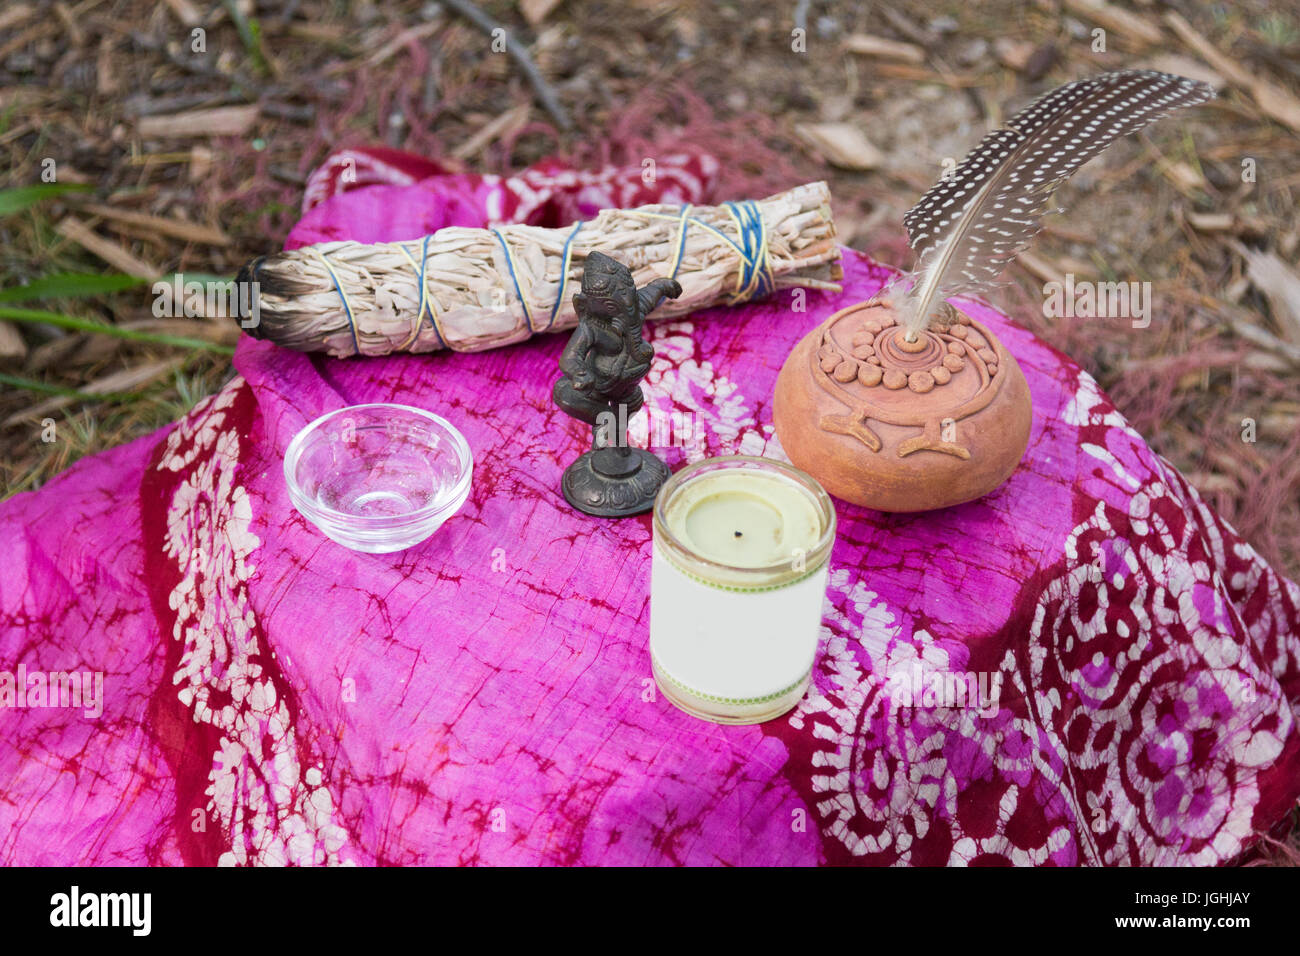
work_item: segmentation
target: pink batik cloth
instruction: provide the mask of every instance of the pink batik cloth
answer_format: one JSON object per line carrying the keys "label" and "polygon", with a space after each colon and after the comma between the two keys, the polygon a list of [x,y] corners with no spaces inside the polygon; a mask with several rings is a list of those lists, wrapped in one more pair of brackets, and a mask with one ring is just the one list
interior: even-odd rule
{"label": "pink batik cloth", "polygon": [[[1215,864],[1237,857],[1300,796],[1300,744],[1292,701],[1300,697],[1300,589],[1270,568],[1131,427],[1081,368],[983,305],[968,304],[1018,358],[1033,396],[1033,431],[1024,461],[1006,484],[979,501],[935,513],[892,516],[841,503],[813,689],[793,713],[758,727],[715,726],[684,715],[653,691],[648,646],[650,519],[594,520],[568,509],[558,492],[562,469],[589,444],[586,429],[550,404],[563,334],[483,353],[339,361],[242,340],[234,380],[168,429],[79,463],[43,487],[0,504],[6,559],[0,567],[0,669],[103,671],[103,716],[56,708],[0,708],[0,859],[5,863],[965,864]],[[438,411],[466,434],[476,462],[466,506],[428,541],[400,554],[360,555],[327,540],[293,510],[281,462],[293,434],[321,413],[359,402],[399,402]],[[288,245],[327,239],[406,240],[443,225],[522,219],[557,226],[616,202],[710,201],[711,160],[681,156],[647,186],[636,169],[580,174],[551,164],[508,179],[446,175],[403,154],[350,151],[312,178],[307,212]],[[776,372],[797,339],[832,312],[874,292],[890,270],[846,249],[842,295],[809,294],[802,313],[787,295],[647,326],[657,357],[645,385],[650,415],[693,422],[700,441],[660,450],[673,468],[712,453],[783,456],[770,421]],[[928,706],[923,678],[983,673],[1000,697],[985,709]]]}

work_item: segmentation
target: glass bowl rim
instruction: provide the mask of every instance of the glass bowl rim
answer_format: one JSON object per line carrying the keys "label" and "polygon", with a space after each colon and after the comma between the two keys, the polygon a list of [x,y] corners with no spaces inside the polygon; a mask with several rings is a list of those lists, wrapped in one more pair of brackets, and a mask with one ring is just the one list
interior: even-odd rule
{"label": "glass bowl rim", "polygon": [[[405,526],[432,518],[456,503],[471,482],[474,456],[464,435],[447,420],[438,414],[418,407],[396,403],[376,402],[345,406],[317,417],[301,429],[291,440],[284,457],[283,466],[284,477],[294,506],[314,521],[319,517],[336,524],[347,523],[353,527],[366,526],[377,528]],[[398,515],[367,516],[339,510],[311,502],[294,474],[308,439],[322,433],[322,427],[331,419],[344,413],[356,413],[378,409],[408,413],[429,421],[440,428],[451,441],[459,466],[457,480],[451,491],[419,509]]]}

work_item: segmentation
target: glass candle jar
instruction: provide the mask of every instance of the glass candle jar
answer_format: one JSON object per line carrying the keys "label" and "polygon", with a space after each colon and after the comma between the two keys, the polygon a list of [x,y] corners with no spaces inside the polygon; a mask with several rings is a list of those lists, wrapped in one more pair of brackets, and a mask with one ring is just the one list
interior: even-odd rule
{"label": "glass candle jar", "polygon": [[692,715],[720,723],[747,724],[770,720],[790,710],[806,692],[817,647],[836,519],[830,497],[811,476],[776,460],[744,456],[710,458],[680,470],[660,490],[654,507],[650,631],[653,674],[662,693],[674,704]]}

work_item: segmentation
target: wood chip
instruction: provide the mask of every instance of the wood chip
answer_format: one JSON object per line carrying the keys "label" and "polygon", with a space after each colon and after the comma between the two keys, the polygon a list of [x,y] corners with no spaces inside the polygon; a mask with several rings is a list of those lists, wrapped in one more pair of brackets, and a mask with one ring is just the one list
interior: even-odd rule
{"label": "wood chip", "polygon": [[1231,83],[1245,91],[1254,99],[1261,112],[1273,119],[1300,132],[1300,100],[1285,90],[1255,75],[1236,61],[1222,53],[1206,38],[1199,33],[1179,14],[1169,10],[1164,19],[1182,42]]}
{"label": "wood chip", "polygon": [[919,65],[925,62],[926,56],[924,49],[917,45],[888,39],[867,34],[855,34],[845,38],[844,47],[847,52],[867,56],[910,63]]}
{"label": "wood chip", "polygon": [[1263,79],[1257,79],[1248,90],[1262,112],[1271,118],[1295,130],[1300,131],[1300,100],[1284,89]]}
{"label": "wood chip", "polygon": [[1005,37],[999,37],[994,40],[993,46],[994,52],[999,62],[1003,65],[1018,72],[1024,72],[1036,50],[1035,45],[1029,42],[1017,40]]}
{"label": "wood chip", "polygon": [[1179,160],[1165,162],[1160,165],[1160,172],[1181,192],[1186,195],[1191,195],[1196,192],[1205,190],[1207,186],[1206,180],[1200,171],[1187,162]]}
{"label": "wood chip", "polygon": [[191,182],[196,182],[205,179],[211,170],[213,155],[212,150],[205,146],[196,145],[191,148],[189,159],[189,171],[188,175]]}
{"label": "wood chip", "polygon": [[436,32],[444,25],[440,16],[431,20],[405,30],[394,39],[370,55],[365,62],[370,66],[381,64],[412,42],[417,42]]}
{"label": "wood chip", "polygon": [[873,67],[874,79],[897,79],[925,83],[932,83],[951,89],[955,89],[979,86],[984,83],[983,77],[968,73],[959,74],[934,70],[912,64],[899,62],[881,61]]}
{"label": "wood chip", "polygon": [[254,105],[243,105],[193,110],[175,114],[143,117],[137,122],[140,137],[147,139],[156,139],[242,135],[250,130],[258,116],[258,107]]}
{"label": "wood chip", "polygon": [[521,0],[520,9],[529,25],[535,27],[542,23],[545,19],[559,4],[560,0]]}
{"label": "wood chip", "polygon": [[20,333],[11,323],[0,320],[0,360],[24,359],[27,353],[27,346]]}
{"label": "wood chip", "polygon": [[1229,213],[1205,213],[1187,212],[1186,217],[1189,224],[1199,232],[1209,233],[1234,231],[1235,217]]}
{"label": "wood chip", "polygon": [[26,3],[9,3],[0,13],[0,30],[9,30],[21,24],[29,18],[34,11],[32,6]]}
{"label": "wood chip", "polygon": [[161,273],[160,269],[138,258],[121,246],[97,234],[82,221],[73,216],[67,216],[56,225],[56,232],[71,240],[126,274],[147,279],[157,278]]}
{"label": "wood chip", "polygon": [[1113,5],[1102,0],[1065,0],[1065,5],[1070,11],[1091,21],[1133,46],[1148,46],[1160,43],[1163,37],[1159,27],[1133,10]]}
{"label": "wood chip", "polygon": [[1189,471],[1184,476],[1188,482],[1194,486],[1202,495],[1218,492],[1233,493],[1239,493],[1239,485],[1237,480],[1230,476],[1204,471]]}
{"label": "wood chip", "polygon": [[188,0],[165,0],[166,5],[182,24],[187,27],[194,27],[202,24],[202,16],[198,9]]}
{"label": "wood chip", "polygon": [[511,134],[524,126],[527,122],[530,110],[530,104],[524,103],[504,113],[487,123],[451,153],[457,159],[466,160],[474,156],[496,139]]}
{"label": "wood chip", "polygon": [[[110,395],[129,392],[172,372],[183,365],[187,356],[181,355],[155,362],[138,364],[95,380],[78,388],[81,392],[91,395]],[[10,427],[34,418],[39,419],[52,412],[78,401],[77,397],[58,395],[11,415],[3,423],[3,427]]]}
{"label": "wood chip", "polygon": [[1064,274],[1053,264],[1039,256],[1026,250],[1021,252],[1015,260],[1016,264],[1028,272],[1037,279],[1045,283],[1051,282],[1064,283]]}
{"label": "wood chip", "polygon": [[62,25],[69,41],[74,48],[80,48],[85,43],[85,34],[75,16],[65,3],[56,1],[53,5],[54,13]]}
{"label": "wood chip", "polygon": [[849,123],[796,124],[795,133],[807,144],[833,166],[850,170],[873,170],[884,164],[884,156],[879,149],[872,144],[858,127]]}
{"label": "wood chip", "polygon": [[226,246],[231,240],[219,229],[177,219],[151,215],[95,203],[77,203],[77,208],[83,212],[124,223],[145,228],[150,231],[191,242],[214,246]]}
{"label": "wood chip", "polygon": [[1259,436],[1285,442],[1293,437],[1300,428],[1300,413],[1279,411],[1274,411],[1261,416],[1258,423]]}
{"label": "wood chip", "polygon": [[1300,369],[1300,346],[1295,346],[1283,341],[1257,324],[1257,320],[1253,314],[1248,314],[1247,310],[1233,308],[1230,313],[1227,309],[1221,310],[1230,316],[1229,320],[1234,334],[1256,346],[1267,351],[1271,357],[1283,363],[1283,371],[1290,372],[1287,364]]}
{"label": "wood chip", "polygon": [[1179,75],[1205,83],[1213,88],[1217,93],[1226,87],[1228,82],[1225,77],[1200,60],[1174,53],[1161,53],[1146,60],[1141,64],[1142,68]]}
{"label": "wood chip", "polygon": [[[1271,230],[1270,224],[1265,220],[1255,217],[1248,217],[1238,213],[1208,213],[1186,212],[1185,216],[1187,223],[1199,232],[1210,234],[1223,233],[1240,235],[1261,236],[1268,234]],[[1224,286],[1225,291],[1232,288],[1232,283]]]}
{"label": "wood chip", "polygon": [[1052,282],[1065,284],[1067,272],[1079,279],[1090,279],[1097,275],[1096,268],[1090,263],[1068,258],[1053,261],[1027,250],[1021,252],[1015,260],[1017,264],[1036,278],[1045,283]]}
{"label": "wood chip", "polygon": [[102,95],[110,95],[116,93],[119,88],[117,77],[113,64],[113,55],[114,47],[112,38],[103,35],[100,40],[96,64],[96,85],[98,93]]}

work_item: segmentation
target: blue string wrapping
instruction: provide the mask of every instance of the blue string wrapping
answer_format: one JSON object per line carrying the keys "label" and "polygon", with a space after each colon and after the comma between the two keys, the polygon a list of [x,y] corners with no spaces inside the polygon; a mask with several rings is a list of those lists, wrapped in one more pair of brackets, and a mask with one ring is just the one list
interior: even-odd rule
{"label": "blue string wrapping", "polygon": [[427,248],[432,235],[426,235],[423,240],[419,265],[417,266],[413,257],[404,244],[398,244],[398,246],[418,272],[418,279],[420,291],[420,297],[415,330],[410,338],[398,349],[403,351],[416,338],[427,308],[430,319],[430,324],[442,348],[451,349],[442,332],[437,319],[436,310],[430,299],[425,281],[425,273],[427,261]]}
{"label": "blue string wrapping", "polygon": [[355,321],[351,307],[333,267],[323,252],[318,249],[313,250],[322,263],[330,277],[336,291],[340,297],[347,317],[356,356],[361,354]]}
{"label": "blue string wrapping", "polygon": [[729,202],[724,203],[737,225],[740,248],[741,267],[738,273],[736,291],[730,299],[730,304],[736,304],[767,295],[775,285],[769,263],[765,224],[760,210],[754,201],[744,201],[739,203]]}
{"label": "blue string wrapping", "polygon": [[504,237],[498,229],[492,229],[493,234],[498,238],[504,252],[509,273],[517,296],[524,310],[526,323],[530,333],[535,334],[537,330],[534,325],[528,303],[523,297],[515,267],[513,255]]}
{"label": "blue string wrapping", "polygon": [[739,304],[769,293],[775,286],[768,254],[766,227],[759,204],[751,199],[739,202],[728,202],[724,204],[736,225],[737,237],[735,241],[713,225],[688,215],[690,206],[684,205],[678,215],[671,216],[637,210],[637,214],[648,218],[672,220],[681,224],[671,276],[675,278],[683,257],[688,226],[694,224],[712,233],[735,252],[740,260],[735,292],[728,298],[728,304]]}
{"label": "blue string wrapping", "polygon": [[[636,213],[648,218],[673,220],[680,228],[670,276],[676,278],[683,259],[689,226],[694,224],[710,232],[735,251],[740,261],[735,290],[728,299],[728,304],[739,304],[770,293],[775,285],[768,254],[766,228],[758,202],[751,200],[724,203],[737,227],[737,239],[733,239],[711,224],[690,216],[691,204],[684,204],[676,216],[640,211]],[[425,284],[428,244],[432,236],[426,235],[423,240],[420,264],[416,264],[413,257],[403,244],[398,245],[416,270],[420,289],[420,301],[415,334],[428,310],[432,327],[442,348],[450,348],[441,330]],[[560,285],[544,331],[548,331],[553,327],[566,292],[574,240],[585,224],[579,221],[570,232],[563,247]],[[530,335],[537,332],[529,306],[522,293],[512,251],[499,229],[490,229],[501,245],[512,284],[522,308]],[[313,249],[326,269],[345,309],[356,354],[361,355],[355,319],[348,299],[332,266],[322,252]],[[416,338],[414,333],[407,345]]]}
{"label": "blue string wrapping", "polygon": [[549,318],[547,328],[548,332],[554,324],[557,313],[564,301],[564,295],[567,284],[571,253],[571,246],[574,239],[583,226],[583,222],[579,221],[572,230],[567,238],[563,248],[561,267],[561,278],[560,285],[555,302],[552,307]]}
{"label": "blue string wrapping", "polygon": [[690,221],[688,217],[691,206],[688,202],[681,207],[680,220],[680,231],[679,240],[672,268],[670,272],[670,277],[675,279],[680,267],[684,254],[686,243],[688,226]]}

